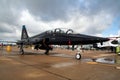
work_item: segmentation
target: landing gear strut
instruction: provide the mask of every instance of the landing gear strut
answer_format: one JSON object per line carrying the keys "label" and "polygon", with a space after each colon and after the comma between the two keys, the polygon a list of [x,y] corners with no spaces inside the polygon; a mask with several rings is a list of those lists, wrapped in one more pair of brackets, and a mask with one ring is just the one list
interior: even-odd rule
{"label": "landing gear strut", "polygon": [[20,45],[20,54],[24,55],[22,54],[24,54],[23,45]]}
{"label": "landing gear strut", "polygon": [[24,54],[24,50],[22,49],[21,48],[20,53],[23,55]]}
{"label": "landing gear strut", "polygon": [[52,49],[49,45],[49,38],[45,38],[44,40],[43,38],[43,44],[42,44],[46,51],[45,54],[48,55],[50,49],[51,51]]}
{"label": "landing gear strut", "polygon": [[48,55],[49,51],[50,50],[46,50],[45,54]]}

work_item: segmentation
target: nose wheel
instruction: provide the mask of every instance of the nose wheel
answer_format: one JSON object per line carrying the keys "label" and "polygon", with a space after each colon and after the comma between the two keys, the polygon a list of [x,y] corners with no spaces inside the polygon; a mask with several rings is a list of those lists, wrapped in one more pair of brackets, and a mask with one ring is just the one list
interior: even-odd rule
{"label": "nose wheel", "polygon": [[79,51],[78,53],[76,53],[75,57],[78,61],[79,60],[81,59],[81,55]]}

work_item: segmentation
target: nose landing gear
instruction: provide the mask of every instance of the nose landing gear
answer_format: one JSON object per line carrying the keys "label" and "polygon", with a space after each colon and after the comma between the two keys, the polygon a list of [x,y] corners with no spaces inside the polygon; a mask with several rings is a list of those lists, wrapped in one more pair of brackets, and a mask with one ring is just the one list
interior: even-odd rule
{"label": "nose landing gear", "polygon": [[79,60],[81,59],[81,55],[80,52],[77,52],[75,56],[76,59]]}

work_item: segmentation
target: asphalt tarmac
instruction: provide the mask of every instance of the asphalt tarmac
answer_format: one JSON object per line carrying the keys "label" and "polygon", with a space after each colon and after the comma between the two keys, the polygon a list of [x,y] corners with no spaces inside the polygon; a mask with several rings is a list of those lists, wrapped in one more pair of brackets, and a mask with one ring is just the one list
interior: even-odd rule
{"label": "asphalt tarmac", "polygon": [[80,60],[76,60],[75,57],[76,51],[69,50],[63,49],[55,49],[52,51],[51,51],[49,55],[43,55],[44,51],[38,51],[29,49],[25,49],[25,55],[20,55],[17,48],[16,47],[11,49],[13,50],[9,52],[7,52],[5,48],[0,50],[0,80],[120,80],[120,56],[116,55],[115,53],[111,53],[107,51],[84,51],[82,54],[82,59]]}

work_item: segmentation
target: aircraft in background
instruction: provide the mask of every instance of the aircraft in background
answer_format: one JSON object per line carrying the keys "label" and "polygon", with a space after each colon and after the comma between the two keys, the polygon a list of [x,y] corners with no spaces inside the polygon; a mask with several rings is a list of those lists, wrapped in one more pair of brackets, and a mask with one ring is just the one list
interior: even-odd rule
{"label": "aircraft in background", "polygon": [[15,46],[16,45],[16,41],[4,40],[0,40],[0,45],[7,46],[7,45],[11,45]]}
{"label": "aircraft in background", "polygon": [[[21,41],[20,39],[17,43],[20,47],[20,53],[23,54],[24,54],[24,51],[23,46],[26,45],[34,45],[34,49],[41,49],[46,51],[45,54],[48,55],[49,50],[50,50],[54,49],[49,45],[72,45],[74,48],[74,45],[84,45],[88,44],[101,43],[101,44],[106,41],[110,40],[109,38],[105,38],[101,37],[92,36],[81,34],[77,34],[73,33],[73,30],[71,29],[67,29],[69,30],[65,31],[59,28],[57,28],[53,30],[49,30],[44,32],[31,37],[29,37],[25,26],[24,24],[22,27]],[[81,57],[80,53],[79,55],[76,55],[77,59],[80,59]]]}
{"label": "aircraft in background", "polygon": [[119,44],[118,40],[110,40],[108,41],[103,43],[103,45],[102,45],[98,43],[98,47],[109,47],[110,46],[115,47],[119,46]]}
{"label": "aircraft in background", "polygon": [[120,37],[109,37],[111,39],[108,41],[102,43],[104,44],[97,43],[93,45],[94,48],[104,50],[111,50],[111,52],[115,52],[116,50],[115,51],[116,47],[120,46],[119,38],[120,38]]}

